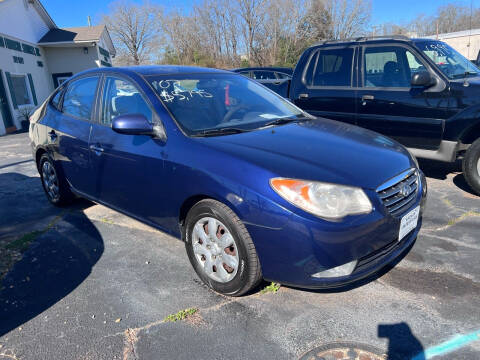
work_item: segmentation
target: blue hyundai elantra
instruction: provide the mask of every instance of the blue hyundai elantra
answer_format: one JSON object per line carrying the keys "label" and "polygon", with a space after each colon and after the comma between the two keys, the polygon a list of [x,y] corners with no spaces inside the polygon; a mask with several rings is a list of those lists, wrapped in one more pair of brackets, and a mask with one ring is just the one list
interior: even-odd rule
{"label": "blue hyundai elantra", "polygon": [[243,76],[225,71],[194,67],[151,66],[143,67],[95,69],[78,74],[61,85],[31,117],[30,136],[33,154],[48,200],[55,205],[64,206],[75,197],[83,197],[116,210],[184,240],[188,257],[198,276],[215,291],[232,296],[242,295],[257,285],[261,279],[308,288],[338,287],[373,274],[406,252],[414,242],[420,229],[426,190],[425,179],[416,162],[405,148],[389,138],[358,127],[311,116],[263,86]]}

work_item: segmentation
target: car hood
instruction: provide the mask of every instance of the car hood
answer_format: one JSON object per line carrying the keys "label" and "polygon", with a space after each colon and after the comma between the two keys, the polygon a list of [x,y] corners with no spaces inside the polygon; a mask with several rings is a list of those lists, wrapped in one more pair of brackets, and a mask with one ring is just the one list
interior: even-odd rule
{"label": "car hood", "polygon": [[317,119],[267,128],[250,132],[231,135],[202,138],[197,138],[203,143],[220,151],[254,164],[272,172],[274,176],[314,180],[374,189],[396,175],[415,165],[407,150],[397,142],[374,132],[344,123],[325,119]]}

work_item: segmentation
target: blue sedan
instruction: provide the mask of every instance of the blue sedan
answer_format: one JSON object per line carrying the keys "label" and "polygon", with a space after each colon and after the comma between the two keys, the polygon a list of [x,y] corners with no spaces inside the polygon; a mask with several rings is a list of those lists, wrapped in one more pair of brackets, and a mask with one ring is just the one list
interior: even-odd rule
{"label": "blue sedan", "polygon": [[308,288],[324,288],[341,286],[373,274],[406,252],[414,242],[420,229],[426,190],[425,179],[414,158],[397,142],[376,133],[347,124],[313,117],[253,80],[232,72],[192,67],[152,66],[144,67],[94,69],[78,74],[61,85],[32,116],[30,130],[32,150],[47,198],[54,205],[63,206],[79,196],[107,206],[184,240],[189,259],[198,276],[215,291],[234,296],[242,295],[259,284],[261,279]]}

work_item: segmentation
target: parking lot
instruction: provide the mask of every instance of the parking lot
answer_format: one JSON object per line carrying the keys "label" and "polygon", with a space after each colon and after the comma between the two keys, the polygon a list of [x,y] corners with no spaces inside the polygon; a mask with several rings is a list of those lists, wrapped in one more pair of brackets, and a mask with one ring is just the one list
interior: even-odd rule
{"label": "parking lot", "polygon": [[[0,251],[4,252],[0,260],[0,271],[14,261],[23,247],[28,249],[2,281],[0,295],[0,359],[277,359],[317,358],[328,343],[337,348],[365,349],[392,359],[480,359],[480,199],[469,190],[460,172],[460,166],[422,161],[421,166],[428,178],[429,193],[423,227],[413,249],[391,269],[387,269],[376,277],[350,287],[332,291],[308,291],[283,286],[277,291],[261,290],[269,284],[264,283],[252,294],[239,298],[223,297],[209,290],[200,283],[190,265],[181,241],[99,205],[80,200],[67,209],[53,208],[46,199],[29,149],[27,133],[0,137]],[[167,317],[185,309],[196,309],[185,320],[167,321]]]}

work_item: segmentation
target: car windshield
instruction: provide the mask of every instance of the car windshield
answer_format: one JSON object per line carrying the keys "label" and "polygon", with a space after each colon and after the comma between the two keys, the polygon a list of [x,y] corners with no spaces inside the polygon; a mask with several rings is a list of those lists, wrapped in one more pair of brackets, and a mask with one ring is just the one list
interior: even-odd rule
{"label": "car windshield", "polygon": [[437,41],[426,41],[422,42],[416,42],[416,46],[435,63],[446,76],[451,79],[456,79],[471,76],[476,76],[480,74],[480,69],[458,52],[445,43]]}
{"label": "car windshield", "polygon": [[243,76],[235,74],[204,74],[184,74],[165,76],[149,76],[147,79],[160,97],[177,122],[188,135],[227,134],[227,133],[248,131],[267,126],[279,125],[287,122],[299,120],[310,116],[292,104],[259,84]]}

